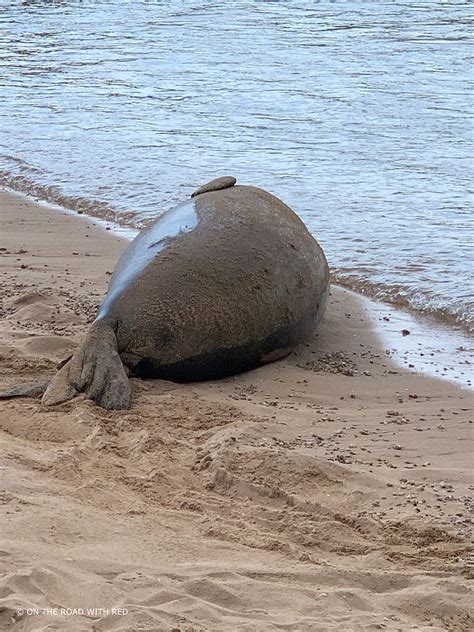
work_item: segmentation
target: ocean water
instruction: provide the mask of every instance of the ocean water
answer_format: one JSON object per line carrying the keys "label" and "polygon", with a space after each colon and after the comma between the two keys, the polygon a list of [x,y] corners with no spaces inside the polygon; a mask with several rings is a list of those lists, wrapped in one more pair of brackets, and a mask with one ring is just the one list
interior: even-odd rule
{"label": "ocean water", "polygon": [[0,1],[0,184],[62,206],[138,228],[188,197],[201,184],[219,175],[236,175],[238,182],[262,186],[280,197],[301,216],[325,250],[336,281],[375,297],[439,316],[463,328],[473,326],[472,240],[473,230],[472,4],[464,1],[399,2],[301,1],[87,1]]}

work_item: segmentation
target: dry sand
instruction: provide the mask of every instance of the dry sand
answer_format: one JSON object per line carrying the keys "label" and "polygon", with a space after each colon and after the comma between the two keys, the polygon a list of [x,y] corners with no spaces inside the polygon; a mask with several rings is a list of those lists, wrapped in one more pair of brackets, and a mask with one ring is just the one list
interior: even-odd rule
{"label": "dry sand", "polygon": [[[353,293],[335,288],[327,315],[315,338],[288,359],[231,379],[192,385],[133,380],[134,405],[130,411],[107,412],[82,398],[45,410],[37,399],[0,401],[2,504],[0,630],[130,630],[472,630],[469,545],[472,523],[468,513],[473,497],[470,394],[456,386],[394,368],[369,324],[365,308]],[[0,330],[0,388],[45,376],[78,344],[106,289],[108,276],[126,242],[83,218],[54,211],[5,192],[0,193],[0,288],[2,299]]]}

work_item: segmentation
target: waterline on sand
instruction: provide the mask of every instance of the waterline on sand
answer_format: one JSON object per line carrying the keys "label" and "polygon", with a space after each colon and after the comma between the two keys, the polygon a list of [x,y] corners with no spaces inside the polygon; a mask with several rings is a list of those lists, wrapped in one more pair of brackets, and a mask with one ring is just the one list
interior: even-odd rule
{"label": "waterline on sand", "polygon": [[[424,315],[418,315],[408,310],[372,299],[357,292],[352,292],[362,299],[368,315],[387,355],[401,368],[451,382],[468,389],[472,388],[472,365],[470,359],[474,350],[473,338],[461,329],[448,326]],[[41,206],[76,217],[84,221],[91,222],[102,229],[123,239],[131,241],[139,234],[139,230],[122,226],[116,222],[87,215],[64,207],[39,200],[28,195],[3,187],[9,194],[32,201]]]}

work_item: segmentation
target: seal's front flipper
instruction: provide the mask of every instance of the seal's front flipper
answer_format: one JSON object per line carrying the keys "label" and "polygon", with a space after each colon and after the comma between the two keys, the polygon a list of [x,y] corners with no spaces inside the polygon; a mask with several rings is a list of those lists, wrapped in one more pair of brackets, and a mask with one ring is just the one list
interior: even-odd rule
{"label": "seal's front flipper", "polygon": [[191,196],[192,198],[203,193],[222,190],[228,188],[233,187],[236,183],[236,178],[232,176],[223,176],[207,183],[199,188],[193,192]]}
{"label": "seal's front flipper", "polygon": [[14,387],[9,390],[5,391],[0,391],[0,399],[9,399],[19,397],[26,397],[33,398],[40,397],[45,391],[50,381],[44,381],[42,382],[33,382],[22,384],[18,386]]}
{"label": "seal's front flipper", "polygon": [[92,327],[80,348],[64,366],[57,373],[46,390],[42,400],[45,405],[53,405],[65,402],[82,392],[99,405],[107,409],[126,409],[130,407],[131,401],[131,387],[123,364],[118,352],[116,336],[111,326],[101,322],[96,322]]}

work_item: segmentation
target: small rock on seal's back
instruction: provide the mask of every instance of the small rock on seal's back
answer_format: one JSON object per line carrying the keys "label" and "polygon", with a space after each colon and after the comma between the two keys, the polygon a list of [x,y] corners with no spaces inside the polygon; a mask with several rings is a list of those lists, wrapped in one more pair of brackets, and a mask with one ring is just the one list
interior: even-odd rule
{"label": "small rock on seal's back", "polygon": [[232,187],[236,184],[236,178],[231,176],[224,176],[213,180],[203,185],[191,194],[191,198],[204,193],[221,190]]}

